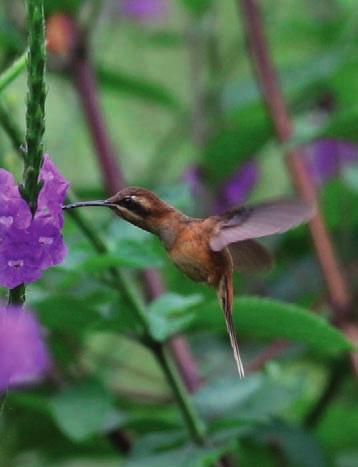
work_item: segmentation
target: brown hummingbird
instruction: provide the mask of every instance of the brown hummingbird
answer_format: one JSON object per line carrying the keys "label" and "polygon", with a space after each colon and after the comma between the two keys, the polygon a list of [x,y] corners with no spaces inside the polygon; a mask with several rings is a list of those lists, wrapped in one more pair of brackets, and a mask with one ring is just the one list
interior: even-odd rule
{"label": "brown hummingbird", "polygon": [[253,239],[283,232],[308,220],[314,215],[314,208],[297,199],[279,199],[250,206],[235,207],[221,215],[199,218],[189,217],[160,199],[151,191],[138,187],[126,187],[107,200],[72,203],[63,207],[66,209],[93,206],[106,206],[113,210],[118,216],[135,225],[158,236],[169,256],[178,269],[194,281],[205,283],[215,288],[224,316],[240,377],[245,375],[232,318],[233,292],[232,277],[233,271],[246,272],[256,272],[270,267],[273,262],[271,254],[261,245]]}

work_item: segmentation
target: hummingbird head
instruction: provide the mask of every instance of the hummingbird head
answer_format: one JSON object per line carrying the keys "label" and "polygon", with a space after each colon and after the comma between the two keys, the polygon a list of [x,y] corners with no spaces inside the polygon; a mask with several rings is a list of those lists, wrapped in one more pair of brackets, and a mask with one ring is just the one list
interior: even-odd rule
{"label": "hummingbird head", "polygon": [[165,215],[175,210],[166,203],[161,200],[152,192],[143,188],[137,187],[126,187],[111,197],[105,200],[81,202],[65,205],[63,209],[70,209],[79,207],[96,206],[101,206],[108,207],[114,211],[118,216],[143,229],[156,233],[156,226]]}

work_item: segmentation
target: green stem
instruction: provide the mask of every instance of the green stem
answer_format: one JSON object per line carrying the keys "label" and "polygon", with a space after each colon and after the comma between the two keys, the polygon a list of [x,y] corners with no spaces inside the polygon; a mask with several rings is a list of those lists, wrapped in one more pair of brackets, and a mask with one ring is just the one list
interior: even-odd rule
{"label": "green stem", "polygon": [[25,286],[24,284],[20,284],[20,285],[14,288],[9,290],[9,294],[8,303],[10,305],[20,305],[20,306],[24,304],[26,298],[25,293]]}
{"label": "green stem", "polygon": [[206,445],[206,441],[205,437],[206,433],[206,429],[204,424],[197,413],[193,405],[189,395],[182,381],[169,353],[167,351],[164,345],[156,343],[156,347],[152,348],[160,364],[175,395],[179,407],[180,407],[182,414],[192,438],[195,443],[202,446]]}
{"label": "green stem", "polygon": [[8,67],[0,76],[0,93],[14,80],[23,72],[26,67],[26,62],[27,52],[26,52],[13,62],[13,64]]}
{"label": "green stem", "polygon": [[[38,194],[40,190],[41,186],[38,180],[39,172],[42,164],[43,152],[43,136],[45,128],[44,115],[45,117],[45,103],[46,95],[45,72],[46,56],[45,43],[44,10],[43,0],[28,0],[27,4],[28,16],[28,40],[29,48],[27,60],[28,89],[27,100],[26,123],[26,154],[24,158],[24,183],[21,191],[24,198],[28,203],[33,214],[36,210]],[[22,305],[25,301],[25,285],[22,284],[17,287],[9,291],[9,304],[15,304]],[[15,125],[11,124],[9,133],[14,145],[20,150],[18,144],[21,139]],[[9,125],[3,127],[9,130]],[[8,122],[11,121],[8,117]]]}
{"label": "green stem", "polygon": [[46,89],[45,75],[46,57],[45,41],[44,10],[43,0],[28,0],[27,4],[29,32],[28,30],[29,51],[27,61],[28,83],[26,122],[26,153],[24,173],[24,183],[22,194],[27,201],[33,214],[36,211],[38,194],[41,188],[38,178],[43,158],[43,137],[45,129],[45,111]]}
{"label": "green stem", "polygon": [[0,105],[0,124],[4,130],[7,134],[13,146],[14,150],[18,152],[23,159],[24,154],[21,148],[22,148],[24,141],[22,133],[16,122],[13,118],[10,111],[2,105]]}

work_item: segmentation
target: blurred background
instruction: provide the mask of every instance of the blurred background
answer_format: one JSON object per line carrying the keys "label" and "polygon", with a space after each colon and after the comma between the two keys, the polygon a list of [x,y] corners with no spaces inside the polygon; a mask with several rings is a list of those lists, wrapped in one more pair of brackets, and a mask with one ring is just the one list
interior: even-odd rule
{"label": "blurred background", "polygon": [[[106,210],[89,210],[84,213],[87,222],[101,235],[109,247],[106,255],[97,254],[74,220],[66,217],[64,235],[69,251],[64,264],[49,271],[27,290],[27,302],[41,321],[54,364],[52,373],[42,385],[10,391],[0,408],[0,466],[112,467],[209,466],[325,466],[352,467],[358,465],[358,416],[356,371],[330,332],[297,311],[296,306],[334,322],[335,314],[306,226],[264,242],[276,259],[276,267],[267,274],[235,277],[235,294],[266,297],[262,302],[243,301],[243,314],[237,309],[237,327],[248,377],[239,381],[214,292],[183,277],[169,261],[155,238],[114,218]],[[48,58],[45,149],[66,177],[77,199],[101,199],[127,184],[147,187],[188,214],[200,216],[223,212],[231,206],[294,193],[294,183],[285,163],[285,152],[294,145],[302,144],[299,156],[319,198],[320,206],[351,294],[350,320],[354,319],[357,286],[358,182],[358,12],[355,0],[258,0],[268,52],[275,67],[293,126],[289,144],[280,142],[256,81],[245,38],[243,11],[234,0],[45,0]],[[171,344],[198,411],[209,427],[209,445],[198,448],[189,439],[165,378],[149,350],[136,340],[135,324],[122,295],[106,272],[112,266],[122,267],[140,297],[151,299],[147,309],[158,335],[169,337],[177,333],[186,335]],[[4,70],[27,49],[26,9],[23,0],[2,0],[0,7],[0,70]],[[1,123],[10,115],[22,133],[25,128],[26,72],[22,72],[0,95]],[[21,180],[22,164],[8,135],[0,126],[0,164]],[[345,326],[346,334],[357,336],[358,332],[352,324]]]}

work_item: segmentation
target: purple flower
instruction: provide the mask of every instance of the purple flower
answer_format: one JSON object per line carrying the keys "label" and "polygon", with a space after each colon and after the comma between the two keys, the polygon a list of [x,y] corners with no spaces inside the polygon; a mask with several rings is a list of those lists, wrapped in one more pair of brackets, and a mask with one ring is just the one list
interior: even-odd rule
{"label": "purple flower", "polygon": [[33,221],[29,230],[29,234],[31,238],[31,242],[40,253],[41,263],[39,259],[41,269],[46,269],[57,264],[62,263],[67,253],[67,249],[63,241],[63,238],[58,227],[50,222],[47,222],[40,218]]}
{"label": "purple flower", "polygon": [[37,211],[34,218],[44,218],[55,225],[59,228],[62,228],[63,224],[63,218],[62,205],[65,199],[69,184],[65,178],[61,175],[54,164],[49,158],[48,154],[44,154],[44,162],[41,169],[40,175],[40,179],[43,183],[43,186],[39,194]]}
{"label": "purple flower", "polygon": [[36,246],[36,238],[30,234],[28,230],[11,229],[3,241],[0,246],[0,284],[5,287],[9,288],[13,288],[22,283],[30,283],[40,278],[42,274],[41,266],[42,260],[41,249]]}
{"label": "purple flower", "polygon": [[10,387],[22,385],[38,380],[50,368],[50,359],[41,335],[41,330],[39,324],[30,312],[17,307],[3,306],[0,305],[0,392],[6,390]]}
{"label": "purple flower", "polygon": [[40,173],[40,179],[43,183],[38,200],[38,208],[33,219],[27,204],[22,198],[11,174],[1,168],[0,173],[0,284],[9,288],[13,288],[22,283],[30,283],[40,278],[43,270],[62,262],[67,252],[60,230],[63,225],[62,205],[69,185],[59,172],[46,153]]}
{"label": "purple flower", "polygon": [[2,202],[9,199],[9,198],[16,197],[18,193],[18,191],[14,178],[11,173],[10,173],[4,169],[0,169],[0,198],[1,202]]}
{"label": "purple flower", "polygon": [[43,202],[47,197],[47,200],[56,201],[61,205],[64,201],[66,196],[67,191],[69,187],[69,183],[60,173],[53,162],[50,159],[48,154],[44,154],[43,163],[40,173],[40,180],[43,181],[44,185],[42,189],[43,193],[47,195],[45,198],[43,194]]}
{"label": "purple flower", "polygon": [[168,8],[168,4],[167,0],[121,0],[121,10],[124,15],[145,22],[149,21],[154,20],[163,16],[167,13]]}
{"label": "purple flower", "polygon": [[232,206],[243,203],[246,199],[248,195],[255,185],[258,178],[258,167],[254,159],[243,164],[223,185],[219,193],[217,203],[214,211],[219,213]]}
{"label": "purple flower", "polygon": [[13,228],[20,229],[26,229],[30,225],[32,217],[30,210],[27,204],[21,197],[18,192],[18,198],[14,197],[10,198],[5,201],[0,200],[0,244],[5,237],[8,231]]}
{"label": "purple flower", "polygon": [[358,160],[358,148],[350,143],[342,141],[330,139],[323,140],[318,140],[307,149],[304,155],[306,166],[316,184],[319,186],[337,175],[344,166]]}
{"label": "purple flower", "polygon": [[3,169],[0,169],[0,243],[1,243],[9,229],[14,228],[26,228],[30,225],[31,219],[31,212],[26,202],[22,198],[16,185],[13,177],[10,173]]}

